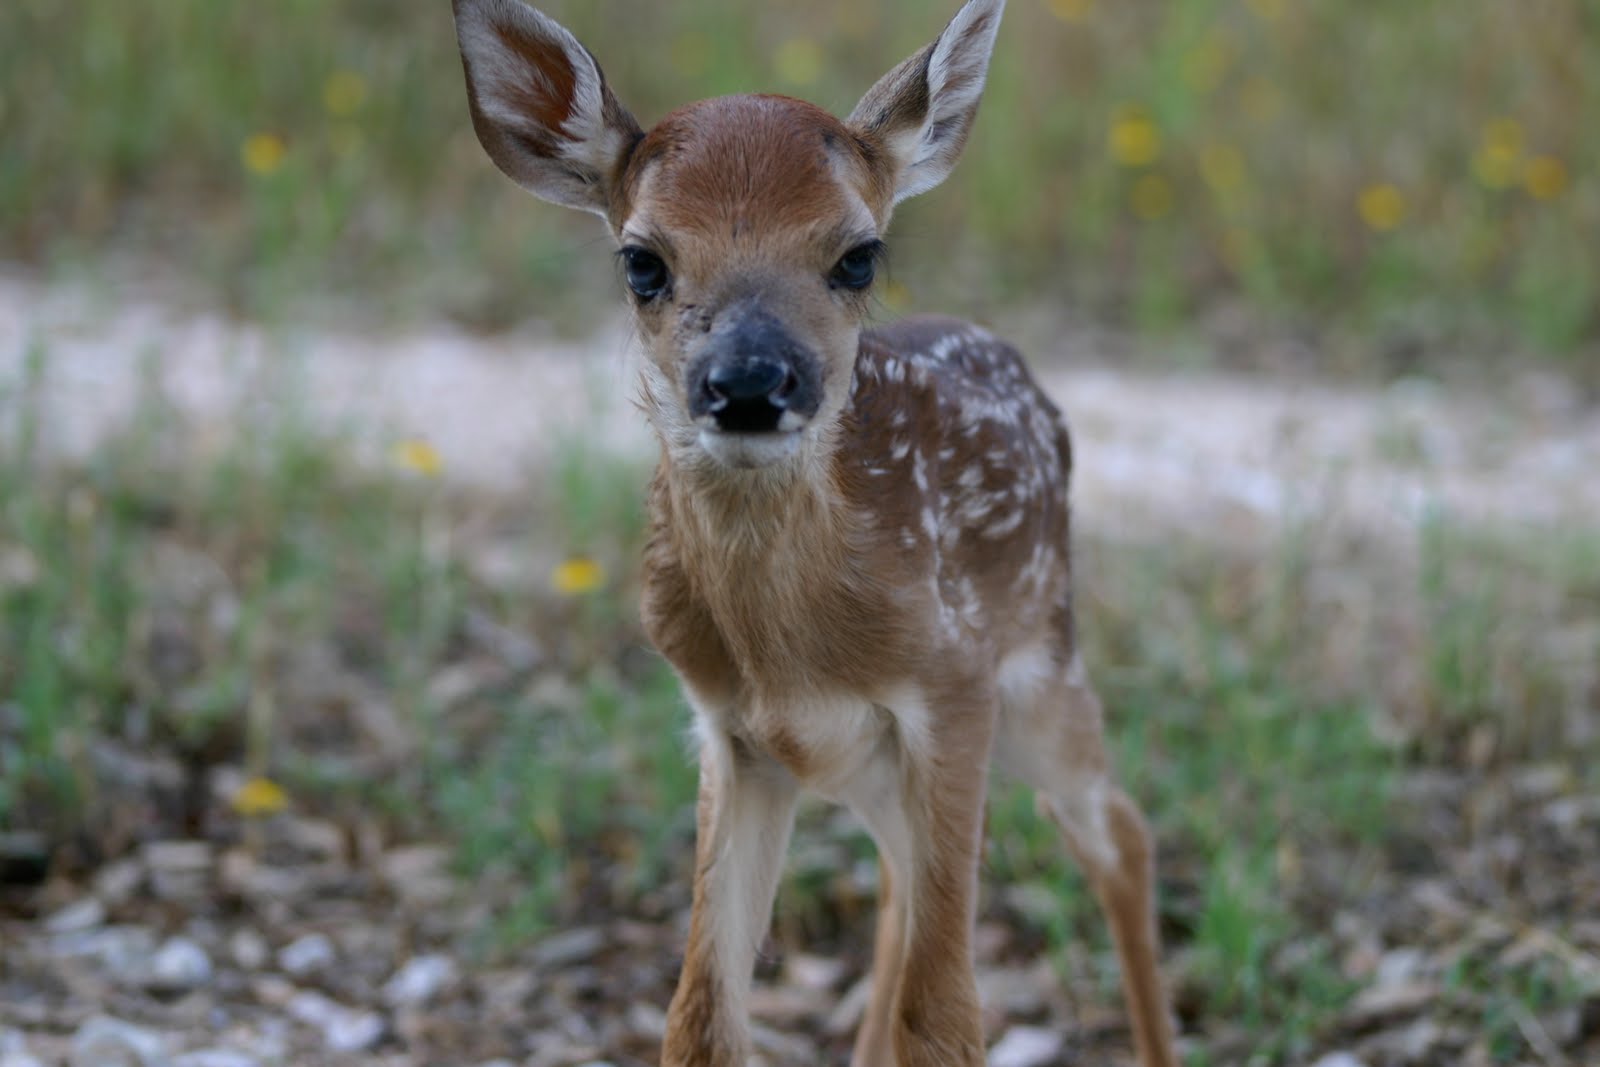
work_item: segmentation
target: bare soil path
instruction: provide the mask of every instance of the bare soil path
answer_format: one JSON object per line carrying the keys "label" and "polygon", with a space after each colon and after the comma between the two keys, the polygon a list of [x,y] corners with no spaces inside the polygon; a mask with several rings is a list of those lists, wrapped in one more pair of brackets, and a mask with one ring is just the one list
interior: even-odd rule
{"label": "bare soil path", "polygon": [[[1468,523],[1549,525],[1600,520],[1600,415],[1557,379],[1529,374],[1511,376],[1494,395],[1455,393],[1418,380],[1381,390],[1208,374],[1133,374],[1089,357],[1065,340],[1057,350],[1030,352],[1041,377],[1074,423],[1078,457],[1075,492],[1080,514],[1091,523],[1138,524],[1155,519],[1232,534],[1240,527],[1274,527],[1299,515],[1344,521],[1371,532],[1412,529],[1420,516],[1436,510]],[[231,418],[273,382],[292,388],[312,415],[377,434],[428,439],[444,457],[447,476],[464,485],[513,491],[561,440],[576,436],[647,457],[653,443],[632,403],[634,344],[620,319],[579,345],[528,331],[485,338],[444,324],[394,332],[267,328],[205,313],[180,312],[149,299],[122,299],[0,275],[0,382],[16,381],[30,350],[48,357],[42,403],[55,445],[71,455],[84,453],[131,414],[145,374],[152,374],[183,415],[222,432]]]}

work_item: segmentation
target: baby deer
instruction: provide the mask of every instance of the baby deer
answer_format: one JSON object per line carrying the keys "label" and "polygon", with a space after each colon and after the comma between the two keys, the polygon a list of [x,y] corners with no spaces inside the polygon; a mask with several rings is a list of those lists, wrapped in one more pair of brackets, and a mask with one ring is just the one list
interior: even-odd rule
{"label": "baby deer", "polygon": [[985,1061],[971,946],[989,764],[1032,785],[1086,873],[1114,931],[1140,1062],[1151,1067],[1177,1062],[1157,961],[1151,845],[1141,813],[1113,781],[1103,744],[1102,712],[1075,645],[1069,553],[1069,441],[1065,422],[1012,348],[977,326],[926,317],[871,331],[863,326],[893,207],[941,183],[956,162],[976,115],[1005,0],[969,0],[937,39],[883,77],[844,122],[803,101],[764,94],[692,103],[645,132],[612,93],[595,59],[565,28],[517,0],[454,0],[475,131],[497,166],[538,197],[603,216],[617,241],[646,350],[640,399],[662,445],[652,489],[642,611],[647,634],[682,677],[701,747],[697,858],[691,930],[664,1042],[665,1067],[744,1067],[750,1052],[745,1003],[802,787],[852,808],[881,851],[882,888],[870,999],[855,1047],[854,1067],[972,1067]]}

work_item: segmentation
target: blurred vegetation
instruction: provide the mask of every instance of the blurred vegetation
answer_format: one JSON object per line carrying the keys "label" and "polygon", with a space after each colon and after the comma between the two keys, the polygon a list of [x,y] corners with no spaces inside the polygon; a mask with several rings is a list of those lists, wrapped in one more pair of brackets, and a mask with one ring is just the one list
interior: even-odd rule
{"label": "blurred vegetation", "polygon": [[[423,442],[329,433],[248,388],[232,436],[206,446],[152,390],[127,428],[78,466],[43,462],[50,432],[32,399],[52,368],[40,349],[25,381],[0,383],[0,772],[0,828],[44,831],[63,854],[91,862],[176,825],[224,842],[247,832],[212,795],[221,781],[254,781],[231,800],[234,816],[283,808],[382,828],[385,839],[444,837],[496,916],[484,944],[501,948],[611,909],[660,918],[683,906],[691,878],[695,773],[685,734],[688,717],[670,672],[645,646],[635,611],[645,469],[595,449],[569,445],[533,495],[509,502],[459,498],[445,487],[441,457]],[[1438,814],[1400,785],[1552,765],[1575,794],[1600,788],[1600,738],[1592,731],[1600,536],[1595,529],[1508,536],[1423,523],[1408,544],[1375,545],[1314,521],[1232,547],[1171,531],[1148,542],[1082,533],[1079,603],[1090,666],[1112,712],[1116,757],[1162,840],[1163,919],[1184,1011],[1207,1040],[1242,1029],[1260,1063],[1301,1057],[1358,986],[1337,960],[1328,916],[1363,895],[1391,864],[1417,865],[1417,841],[1438,833]],[[985,881],[999,893],[987,905],[1108,993],[1117,981],[1103,925],[1058,839],[1023,789],[997,782],[991,804]],[[780,935],[804,945],[870,918],[835,850],[839,824],[814,807],[802,819],[796,859],[779,910]],[[1508,1050],[1523,1048],[1515,1020],[1539,962],[1509,965],[1488,951],[1464,957],[1460,979]],[[152,797],[136,770],[175,758],[195,785]],[[1548,997],[1580,1004],[1588,987],[1560,987]],[[871,847],[852,823],[848,847],[864,858]],[[821,863],[806,863],[807,842],[825,845]]]}
{"label": "blurred vegetation", "polygon": [[[1403,366],[1413,351],[1512,346],[1594,366],[1600,334],[1600,9],[1592,0],[1413,0],[1404,4],[1337,0],[1013,0],[977,134],[952,187],[907,205],[896,231],[897,283],[885,291],[889,310],[938,305],[980,315],[999,301],[1052,306],[1131,328],[1163,330],[1202,317],[1244,318],[1296,336],[1360,337],[1359,347]],[[470,132],[448,7],[442,0],[168,0],[154,5],[108,0],[7,0],[0,16],[0,256],[58,267],[99,262],[110,249],[160,257],[254,311],[306,294],[351,294],[393,312],[440,313],[485,326],[561,314],[575,293],[606,292],[610,251],[594,221],[535,205],[491,169]],[[776,89],[843,111],[891,64],[934,35],[956,0],[823,0],[810,4],[546,0],[597,54],[622,96],[647,123],[680,102],[719,93]]]}

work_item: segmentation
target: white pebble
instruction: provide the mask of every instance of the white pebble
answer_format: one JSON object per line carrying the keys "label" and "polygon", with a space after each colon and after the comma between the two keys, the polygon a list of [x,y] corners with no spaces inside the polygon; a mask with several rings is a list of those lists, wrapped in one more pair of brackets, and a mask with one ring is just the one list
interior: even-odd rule
{"label": "white pebble", "polygon": [[171,1063],[165,1038],[153,1031],[107,1016],[94,1016],[85,1022],[74,1035],[70,1059],[71,1067],[168,1067]]}
{"label": "white pebble", "polygon": [[304,977],[326,969],[335,962],[336,954],[333,944],[326,935],[314,933],[300,937],[278,952],[278,965],[287,973],[296,977]]}
{"label": "white pebble", "polygon": [[173,937],[162,945],[151,961],[147,986],[158,991],[179,992],[199,987],[211,979],[213,970],[210,958],[200,946],[187,938]]}
{"label": "white pebble", "polygon": [[449,957],[435,954],[415,957],[402,966],[383,988],[383,1001],[391,1007],[417,1006],[430,1001],[455,980],[457,975],[455,963]]}
{"label": "white pebble", "polygon": [[1010,1029],[991,1051],[989,1057],[989,1067],[1041,1067],[1054,1061],[1059,1055],[1064,1044],[1064,1037],[1055,1031],[1037,1027],[1019,1026]]}

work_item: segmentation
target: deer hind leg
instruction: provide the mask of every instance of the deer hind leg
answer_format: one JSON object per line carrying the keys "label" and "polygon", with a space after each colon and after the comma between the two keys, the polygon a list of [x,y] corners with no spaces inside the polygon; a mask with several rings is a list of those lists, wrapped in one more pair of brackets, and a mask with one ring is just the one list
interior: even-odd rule
{"label": "deer hind leg", "polygon": [[880,865],[879,908],[870,977],[869,997],[857,1034],[850,1067],[897,1067],[893,1048],[896,999],[904,967],[909,919],[909,895],[913,858],[913,831],[905,801],[902,761],[898,753],[881,748],[839,798],[864,822],[878,850]]}
{"label": "deer hind leg", "polygon": [[1170,1012],[1158,968],[1159,945],[1155,922],[1153,852],[1149,831],[1140,810],[1115,782],[1104,749],[1102,707],[1086,678],[1080,660],[1074,655],[1070,664],[1022,692],[1008,694],[997,746],[1001,768],[1035,788],[1040,809],[1058,825],[1070,852],[1082,868],[1108,922],[1118,955],[1131,1026],[1141,1067],[1174,1067],[1177,1063]]}
{"label": "deer hind leg", "polygon": [[905,874],[896,875],[889,859],[880,857],[879,904],[868,1001],[858,1032],[851,1060],[851,1067],[894,1067],[892,1044],[894,1000],[905,951],[906,913],[903,888],[896,880]]}

